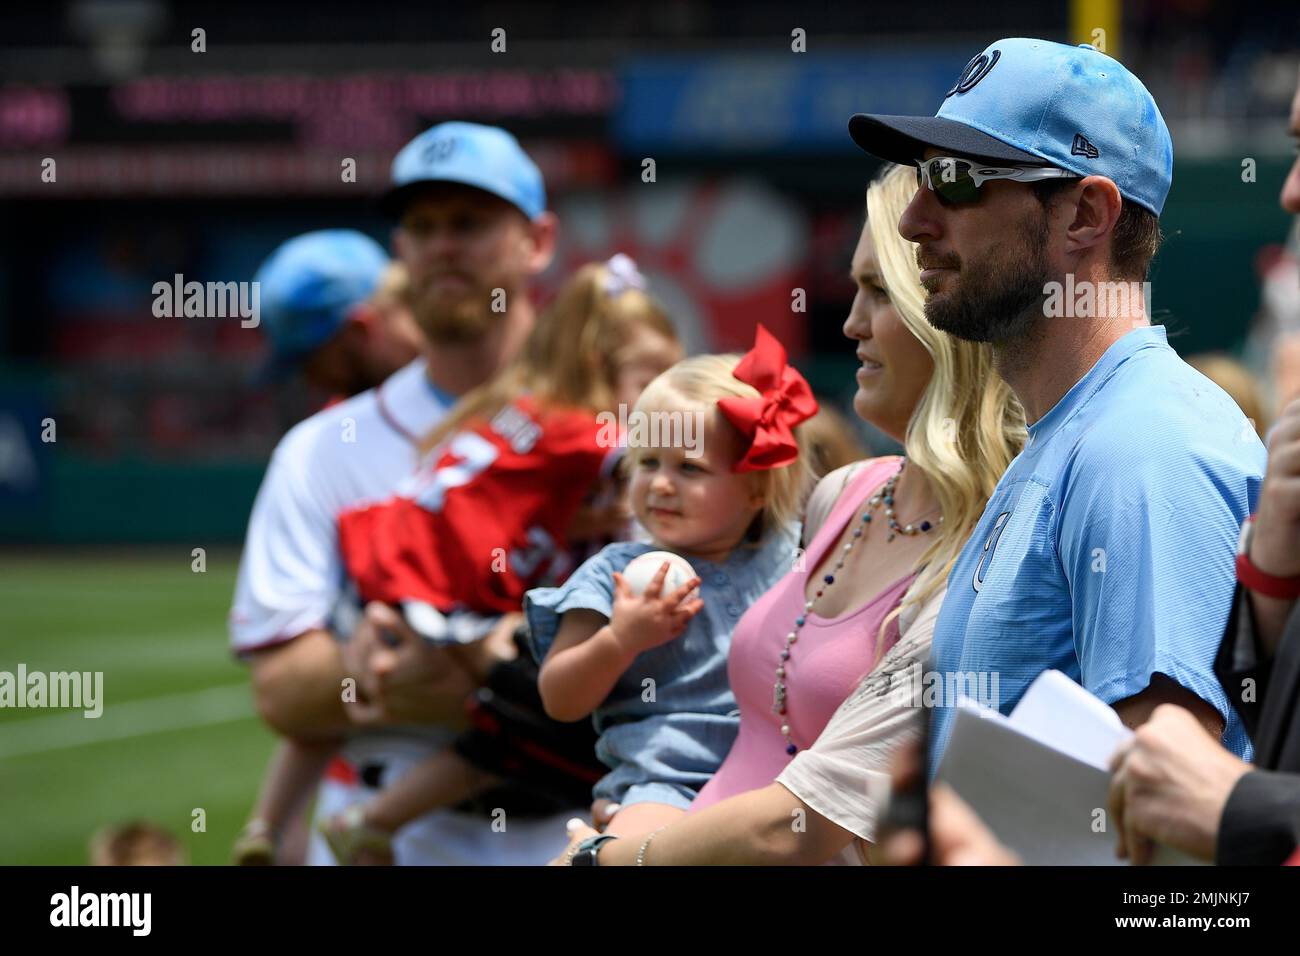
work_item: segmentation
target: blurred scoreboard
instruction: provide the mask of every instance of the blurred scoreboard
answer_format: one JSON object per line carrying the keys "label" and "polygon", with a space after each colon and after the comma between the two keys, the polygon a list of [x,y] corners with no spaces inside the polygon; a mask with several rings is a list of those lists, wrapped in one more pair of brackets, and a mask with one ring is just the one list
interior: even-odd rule
{"label": "blurred scoreboard", "polygon": [[[356,162],[356,182],[383,181],[394,151],[423,127],[442,118],[468,118],[507,125],[527,142],[535,132],[548,140],[536,152],[548,180],[560,185],[600,182],[611,174],[609,152],[603,148],[605,123],[618,94],[616,77],[607,70],[539,69],[439,73],[375,72],[320,76],[293,74],[146,76],[107,86],[71,87],[8,85],[0,89],[0,196],[296,195],[341,193],[347,188],[340,166],[345,157]],[[47,158],[56,161],[57,191],[40,175]]]}

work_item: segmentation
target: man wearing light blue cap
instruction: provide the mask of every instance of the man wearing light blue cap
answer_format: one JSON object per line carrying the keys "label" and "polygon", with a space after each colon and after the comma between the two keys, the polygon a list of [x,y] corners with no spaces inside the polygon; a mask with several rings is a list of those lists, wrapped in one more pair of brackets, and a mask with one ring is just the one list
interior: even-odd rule
{"label": "man wearing light blue cap", "polygon": [[[1213,661],[1232,598],[1236,533],[1257,498],[1265,460],[1264,448],[1236,405],[1223,391],[1181,361],[1147,313],[1145,279],[1160,239],[1158,218],[1172,181],[1172,142],[1149,91],[1122,64],[1094,49],[1023,38],[999,39],[965,66],[934,117],[853,116],[849,133],[864,150],[917,168],[919,190],[898,225],[904,237],[915,242],[930,324],[963,339],[992,343],[997,369],[1014,389],[1027,414],[1029,441],[997,486],[971,539],[953,566],[933,639],[932,670],[939,675],[997,674],[1005,714],[1042,670],[1058,668],[1117,710],[1123,722],[1136,727],[1162,702],[1185,707],[1235,754],[1249,756],[1248,735],[1213,673]],[[938,766],[952,726],[953,701],[945,695],[933,712],[930,771]]]}
{"label": "man wearing light blue cap", "polygon": [[[510,642],[510,627],[455,656],[395,628],[386,647],[372,627],[354,632],[337,617],[343,581],[335,520],[341,510],[390,497],[418,463],[421,444],[463,394],[491,380],[516,355],[535,323],[528,283],[550,263],[555,248],[556,218],[548,211],[541,172],[512,135],[496,127],[449,121],[421,133],[397,154],[382,206],[397,221],[392,245],[408,279],[404,297],[423,338],[424,354],[376,387],[319,413],[296,426],[277,447],[253,508],[229,620],[234,653],[249,663],[258,712],[278,735],[306,744],[347,738],[343,762],[328,770],[316,801],[321,820],[363,800],[424,757],[446,746],[454,736],[447,717],[462,719],[466,699]],[[511,809],[507,827],[493,803],[468,812],[439,811],[406,826],[393,842],[397,863],[439,864],[544,863],[565,846],[564,814],[533,819]],[[252,845],[274,846],[281,833],[255,818],[245,832]],[[350,707],[341,689],[350,679],[369,707]],[[330,852],[316,836],[308,862],[330,862]]]}
{"label": "man wearing light blue cap", "polygon": [[393,239],[395,252],[410,270],[412,310],[432,348],[429,370],[430,380],[457,395],[464,392],[500,367],[503,356],[514,353],[532,327],[533,311],[526,292],[529,280],[549,264],[554,248],[557,220],[548,210],[541,172],[509,133],[498,128],[452,121],[434,127],[414,139],[397,154],[392,167],[392,187],[382,200],[382,208],[398,222]]}
{"label": "man wearing light blue cap", "polygon": [[336,396],[348,397],[373,387],[416,358],[423,344],[402,300],[405,268],[392,263],[380,245],[368,237],[353,230],[335,229],[307,233],[284,242],[265,260],[254,279],[260,284],[262,328],[270,340],[272,353],[266,372],[274,378],[301,370],[309,383]]}

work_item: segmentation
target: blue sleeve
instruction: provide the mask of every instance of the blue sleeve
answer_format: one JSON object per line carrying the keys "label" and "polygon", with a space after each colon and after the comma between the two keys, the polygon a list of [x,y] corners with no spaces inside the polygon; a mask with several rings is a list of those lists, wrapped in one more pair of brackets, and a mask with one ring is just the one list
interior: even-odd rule
{"label": "blue sleeve", "polygon": [[[1216,708],[1226,722],[1225,742],[1239,751],[1248,744],[1213,668],[1235,587],[1235,550],[1241,524],[1257,496],[1263,460],[1250,449],[1239,448],[1219,455],[1180,430],[1135,427],[1131,434],[1101,449],[1081,447],[1062,484],[1057,551],[1070,584],[1074,635],[1083,686],[1110,705],[1144,691],[1156,671],[1165,674]],[[1244,463],[1258,459],[1259,472]]]}
{"label": "blue sleeve", "polygon": [[613,572],[622,570],[637,551],[651,550],[648,546],[629,543],[616,543],[607,546],[585,562],[559,587],[532,589],[525,594],[524,609],[528,630],[530,648],[539,664],[545,659],[559,630],[560,620],[565,612],[577,608],[593,610],[609,618],[612,614],[612,604],[614,589]]}

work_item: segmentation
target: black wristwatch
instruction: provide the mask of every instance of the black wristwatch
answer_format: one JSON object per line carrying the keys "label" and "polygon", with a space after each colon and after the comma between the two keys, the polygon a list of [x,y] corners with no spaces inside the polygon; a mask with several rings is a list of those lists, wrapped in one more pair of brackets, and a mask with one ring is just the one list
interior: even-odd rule
{"label": "black wristwatch", "polygon": [[570,866],[599,866],[597,856],[599,848],[607,842],[617,839],[614,835],[600,834],[586,839],[581,842],[571,856],[569,862]]}

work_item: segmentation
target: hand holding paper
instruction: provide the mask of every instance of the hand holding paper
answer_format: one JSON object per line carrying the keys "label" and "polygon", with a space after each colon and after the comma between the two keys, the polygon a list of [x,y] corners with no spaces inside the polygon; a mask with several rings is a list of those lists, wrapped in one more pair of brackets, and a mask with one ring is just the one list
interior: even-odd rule
{"label": "hand holding paper", "polygon": [[1119,852],[1138,864],[1148,861],[1155,840],[1176,848],[1208,862],[1214,860],[1220,818],[1234,786],[1251,767],[1221,746],[1186,709],[1165,704],[1154,711],[1151,717],[1113,757],[1110,764],[1113,771],[1108,798],[1111,818],[1119,839]]}
{"label": "hand holding paper", "polygon": [[[1112,709],[1059,671],[1046,671],[1035,680],[1009,717],[965,699],[959,701],[957,717],[936,778],[950,784],[983,819],[996,836],[1028,865],[1115,865],[1124,862],[1117,857],[1118,827],[1109,810],[1110,760],[1134,736]],[[1153,863],[1191,863],[1196,861],[1177,851],[1160,846],[1151,859]]]}

